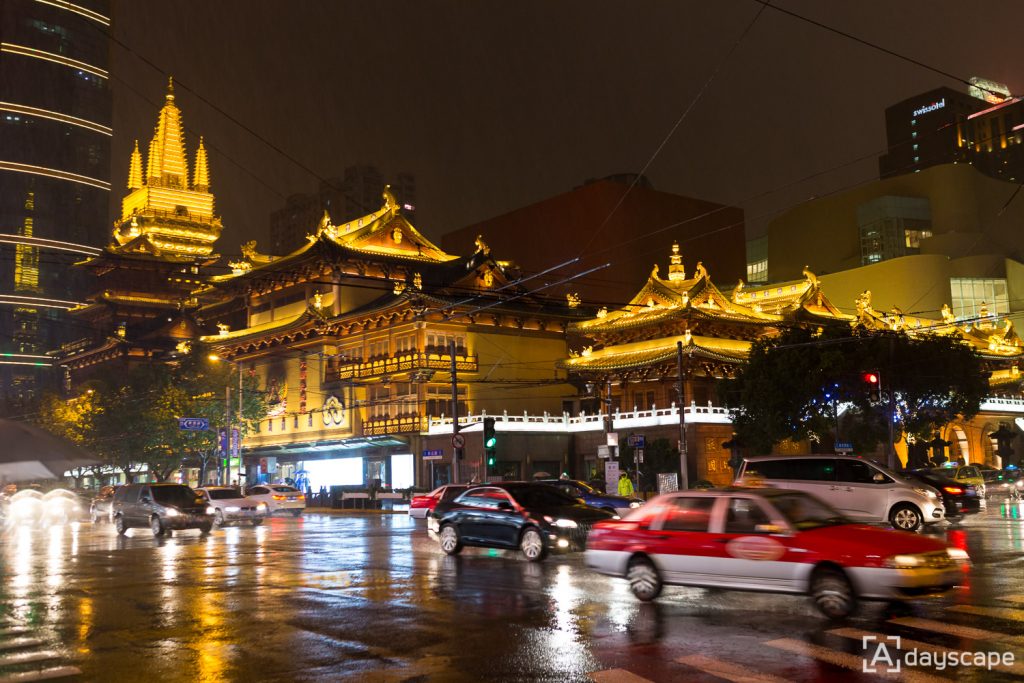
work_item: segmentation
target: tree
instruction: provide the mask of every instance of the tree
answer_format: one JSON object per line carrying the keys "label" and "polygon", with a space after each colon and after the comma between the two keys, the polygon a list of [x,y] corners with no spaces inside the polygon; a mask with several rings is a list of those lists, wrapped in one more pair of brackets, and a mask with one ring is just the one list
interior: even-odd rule
{"label": "tree", "polygon": [[[668,438],[653,439],[647,442],[644,451],[644,462],[639,465],[640,471],[640,491],[657,491],[657,474],[662,473],[679,473],[679,451]],[[619,461],[621,470],[633,470],[635,461],[635,449],[628,445],[628,440],[624,438],[619,441]]]}
{"label": "tree", "polygon": [[[839,411],[843,410],[843,440],[851,441],[855,451],[870,451],[887,438],[888,393],[892,390],[898,432],[926,442],[936,430],[958,416],[968,419],[976,414],[988,390],[987,376],[975,351],[952,337],[933,335],[908,336],[903,334],[837,327],[816,331],[791,327],[778,336],[757,341],[753,346],[748,361],[733,380],[725,380],[720,388],[727,407],[734,411],[734,426],[738,439],[756,452],[767,453],[783,439],[821,441],[835,435]],[[881,381],[881,395],[874,397],[864,377],[867,372],[877,373]]]}

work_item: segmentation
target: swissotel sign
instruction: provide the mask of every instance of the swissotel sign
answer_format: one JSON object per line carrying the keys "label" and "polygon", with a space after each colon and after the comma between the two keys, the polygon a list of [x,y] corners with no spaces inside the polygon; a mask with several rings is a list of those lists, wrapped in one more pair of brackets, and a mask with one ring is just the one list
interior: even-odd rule
{"label": "swissotel sign", "polygon": [[944,97],[940,100],[932,103],[915,110],[914,109],[913,116],[915,117],[944,108],[946,104]]}

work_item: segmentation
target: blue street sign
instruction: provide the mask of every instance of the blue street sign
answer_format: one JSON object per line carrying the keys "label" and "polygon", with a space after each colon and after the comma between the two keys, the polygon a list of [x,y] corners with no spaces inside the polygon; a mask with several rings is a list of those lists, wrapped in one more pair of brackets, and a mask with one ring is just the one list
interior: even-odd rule
{"label": "blue street sign", "polygon": [[444,453],[443,449],[436,449],[432,450],[423,450],[423,460],[439,460],[443,458]]}
{"label": "blue street sign", "polygon": [[209,420],[206,418],[179,418],[179,429],[189,431],[204,431],[209,430]]}
{"label": "blue street sign", "polygon": [[641,449],[645,448],[645,435],[639,434],[630,434],[628,438],[628,445],[634,448]]}

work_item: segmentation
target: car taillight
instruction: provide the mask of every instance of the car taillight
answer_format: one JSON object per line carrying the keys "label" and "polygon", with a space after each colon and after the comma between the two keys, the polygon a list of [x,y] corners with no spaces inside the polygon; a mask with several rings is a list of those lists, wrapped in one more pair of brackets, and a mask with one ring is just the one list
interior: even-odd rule
{"label": "car taillight", "polygon": [[300,494],[295,497],[296,500],[304,500],[305,498],[304,494]]}
{"label": "car taillight", "polygon": [[959,487],[951,486],[946,486],[942,488],[946,492],[955,495],[959,495],[963,493],[963,489]]}
{"label": "car taillight", "polygon": [[273,500],[286,500],[286,496],[277,494],[275,494],[271,496]]}

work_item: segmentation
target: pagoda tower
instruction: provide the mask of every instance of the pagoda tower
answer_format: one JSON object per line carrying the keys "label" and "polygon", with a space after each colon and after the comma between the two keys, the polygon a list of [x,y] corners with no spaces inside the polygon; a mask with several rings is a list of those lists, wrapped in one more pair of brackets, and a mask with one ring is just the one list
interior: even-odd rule
{"label": "pagoda tower", "polygon": [[129,194],[123,198],[121,215],[114,225],[115,251],[133,253],[145,252],[158,256],[194,258],[211,257],[214,244],[222,230],[221,218],[215,214],[214,196],[210,191],[209,169],[206,149],[200,138],[191,184],[184,141],[181,111],[176,105],[172,78],[169,82],[164,105],[159,114],[154,134],[149,145],[146,169],[142,168],[142,157],[137,140],[130,161],[128,183]]}

